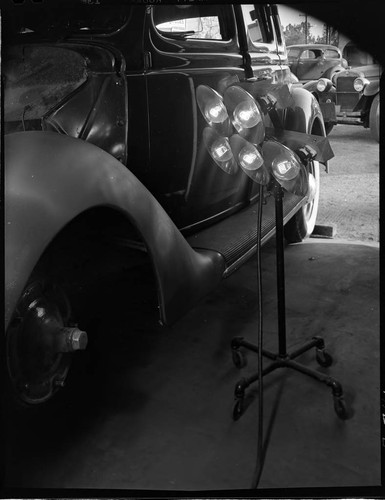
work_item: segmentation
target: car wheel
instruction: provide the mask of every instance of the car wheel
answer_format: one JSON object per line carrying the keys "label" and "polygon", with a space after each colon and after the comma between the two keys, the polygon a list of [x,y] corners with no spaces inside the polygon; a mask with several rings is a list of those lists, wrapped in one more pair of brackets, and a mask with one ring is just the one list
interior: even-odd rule
{"label": "car wheel", "polygon": [[314,229],[318,211],[319,199],[320,177],[319,161],[311,161],[309,172],[314,176],[315,182],[315,194],[312,200],[302,207],[288,222],[285,226],[284,229],[285,238],[288,243],[297,243],[302,241],[306,238],[310,236]]}
{"label": "car wheel", "polygon": [[373,100],[370,111],[369,120],[369,124],[372,137],[378,142],[379,142],[379,121],[380,109],[379,104],[380,100],[379,98],[379,94],[377,94]]}
{"label": "car wheel", "polygon": [[87,343],[87,335],[71,323],[71,307],[66,295],[61,287],[46,278],[34,275],[27,284],[18,302],[16,309],[6,333],[6,359],[7,383],[11,397],[11,403],[24,407],[32,407],[48,401],[65,383],[71,362],[72,352],[84,349]]}

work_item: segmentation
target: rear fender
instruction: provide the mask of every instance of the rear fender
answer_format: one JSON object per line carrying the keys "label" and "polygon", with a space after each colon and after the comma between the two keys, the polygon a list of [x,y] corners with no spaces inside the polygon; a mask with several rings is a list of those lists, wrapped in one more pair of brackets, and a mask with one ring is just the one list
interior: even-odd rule
{"label": "rear fender", "polygon": [[106,152],[88,142],[49,132],[22,132],[5,137],[5,273],[5,302],[6,324],[8,323],[27,280],[44,251],[56,235],[78,215],[91,208],[104,206],[114,208],[125,215],[136,227],[142,236],[153,264],[157,282],[161,322],[170,324],[185,312],[200,298],[216,286],[222,276],[224,265],[222,257],[214,252],[196,252],[189,245],[158,202],[136,177],[122,164]]}

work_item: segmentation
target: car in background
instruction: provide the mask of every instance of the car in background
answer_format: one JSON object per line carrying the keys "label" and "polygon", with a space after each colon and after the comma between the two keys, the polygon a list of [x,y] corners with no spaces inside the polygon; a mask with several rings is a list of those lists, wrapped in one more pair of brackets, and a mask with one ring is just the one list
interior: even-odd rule
{"label": "car in background", "polygon": [[287,46],[288,56],[288,63],[291,70],[300,82],[307,82],[324,77],[330,79],[337,72],[345,69],[349,66],[346,60],[342,55],[341,50],[337,47],[333,45],[321,44],[300,44]]}
{"label": "car in background", "polygon": [[[380,81],[382,69],[379,63],[374,60],[372,56],[350,42],[345,47],[343,53],[348,59],[350,67],[335,74],[330,78],[323,77],[318,80],[305,83],[304,88],[312,92],[319,102],[324,116],[326,130],[328,134],[336,123],[353,124],[369,128],[374,139],[379,142],[380,87]],[[331,108],[335,107],[335,117]]]}

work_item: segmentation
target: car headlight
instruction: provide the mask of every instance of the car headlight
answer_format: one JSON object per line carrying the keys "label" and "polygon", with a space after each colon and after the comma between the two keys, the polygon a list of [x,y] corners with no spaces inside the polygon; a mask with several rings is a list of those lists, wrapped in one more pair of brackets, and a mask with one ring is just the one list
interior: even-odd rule
{"label": "car headlight", "polygon": [[365,78],[361,77],[359,77],[355,79],[353,84],[354,88],[357,92],[359,92],[363,91],[366,86],[369,82],[370,81]]}
{"label": "car headlight", "polygon": [[316,85],[317,90],[320,92],[324,92],[328,91],[332,87],[332,83],[330,80],[325,78],[320,78],[322,79],[319,79]]}

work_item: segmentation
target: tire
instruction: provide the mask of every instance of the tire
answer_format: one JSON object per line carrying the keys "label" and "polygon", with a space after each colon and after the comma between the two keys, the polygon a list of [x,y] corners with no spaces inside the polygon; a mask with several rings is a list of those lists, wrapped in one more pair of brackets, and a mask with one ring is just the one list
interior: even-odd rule
{"label": "tire", "polygon": [[379,125],[380,105],[379,107],[380,100],[380,96],[378,93],[374,98],[370,109],[369,120],[370,131],[373,138],[375,140],[379,143]]}
{"label": "tire", "polygon": [[314,198],[300,209],[287,223],[284,228],[285,239],[289,244],[302,242],[305,239],[310,236],[314,229],[318,212],[320,183],[320,178],[319,161],[312,161],[310,164],[310,172],[314,177],[316,185],[316,190]]}
{"label": "tire", "polygon": [[325,128],[326,136],[327,134],[328,136],[334,127],[334,125],[335,124],[327,122],[329,123],[325,123]]}

